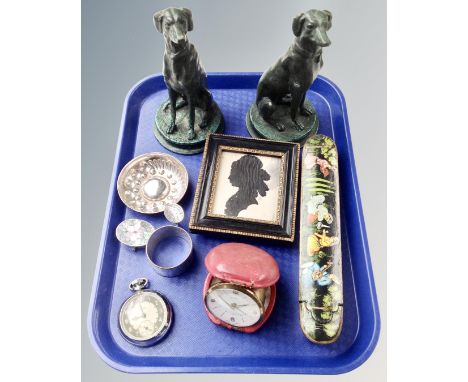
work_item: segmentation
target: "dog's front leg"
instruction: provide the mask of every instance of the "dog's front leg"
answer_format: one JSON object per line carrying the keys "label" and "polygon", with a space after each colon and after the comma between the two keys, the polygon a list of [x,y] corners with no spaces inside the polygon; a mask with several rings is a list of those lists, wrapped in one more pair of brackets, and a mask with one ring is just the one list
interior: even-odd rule
{"label": "dog's front leg", "polygon": [[305,103],[306,94],[305,91],[301,101],[300,108],[300,112],[302,115],[307,117],[313,114],[313,112],[305,107],[304,103]]}
{"label": "dog's front leg", "polygon": [[[176,102],[176,110],[178,110],[186,106],[187,104],[186,100],[184,98],[180,97],[178,97],[179,102]],[[166,113],[169,108],[170,108],[171,104],[169,101],[164,107],[164,110]]]}
{"label": "dog's front leg", "polygon": [[173,133],[176,127],[176,103],[178,94],[174,90],[169,87],[168,88],[170,106],[171,120],[169,125],[167,129],[167,134],[169,134]]}
{"label": "dog's front leg", "polygon": [[202,129],[206,128],[211,119],[213,110],[212,105],[213,105],[213,101],[211,93],[205,89],[204,89],[201,94],[200,98],[203,99],[203,106],[204,114],[202,120],[200,124],[200,128]]}
{"label": "dog's front leg", "polygon": [[195,105],[194,98],[192,95],[188,95],[187,98],[188,105],[189,111],[189,126],[188,139],[192,141],[195,137],[194,127],[195,119]]}
{"label": "dog's front leg", "polygon": [[291,98],[290,115],[292,120],[295,124],[299,130],[303,130],[304,126],[297,121],[296,118],[301,105],[301,102],[305,93],[299,83],[295,82],[293,82],[291,86]]}

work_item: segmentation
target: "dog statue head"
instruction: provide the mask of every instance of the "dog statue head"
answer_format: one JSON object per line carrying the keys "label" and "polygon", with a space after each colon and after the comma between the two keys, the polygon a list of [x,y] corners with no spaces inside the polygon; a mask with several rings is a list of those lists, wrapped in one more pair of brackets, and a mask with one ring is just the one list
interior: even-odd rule
{"label": "dog statue head", "polygon": [[293,21],[292,27],[294,35],[299,39],[302,46],[306,48],[316,46],[324,47],[329,46],[331,42],[326,33],[331,27],[332,14],[326,10],[310,10],[296,16]]}
{"label": "dog statue head", "polygon": [[164,35],[167,44],[174,50],[183,49],[187,42],[187,32],[193,30],[192,12],[186,8],[180,8],[170,7],[157,12],[153,16],[156,29]]}

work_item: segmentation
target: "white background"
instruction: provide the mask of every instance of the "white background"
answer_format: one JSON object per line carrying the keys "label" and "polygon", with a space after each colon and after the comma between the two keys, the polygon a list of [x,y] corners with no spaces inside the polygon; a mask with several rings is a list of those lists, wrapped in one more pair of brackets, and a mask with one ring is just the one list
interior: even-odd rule
{"label": "white background", "polygon": [[[0,4],[2,56],[1,77],[2,133],[0,143],[2,178],[0,195],[3,202],[1,275],[2,279],[2,379],[10,380],[76,381],[80,379],[80,180],[80,27],[80,5],[76,2],[51,1],[47,2],[19,1]],[[466,107],[466,7],[459,1],[393,1],[389,3],[388,140],[389,325],[388,362],[390,381],[424,380],[429,381],[463,381],[466,341],[466,246],[464,241],[466,224],[466,122],[464,114]],[[338,377],[296,376],[295,380],[340,380],[383,381],[375,375],[377,367],[386,368],[382,361],[371,367],[372,359],[353,373]],[[434,194],[446,193],[451,209],[439,219],[438,211],[448,209],[434,203]],[[220,380],[196,374],[189,380]],[[22,290],[28,290],[28,299],[20,298]],[[115,373],[101,380],[118,380]],[[441,308],[448,308],[447,314],[438,317]],[[166,380],[170,377],[153,376],[152,380]],[[58,179],[53,188],[49,187],[50,179]],[[356,151],[355,125],[351,122]],[[240,375],[221,379],[238,380]],[[128,376],[139,381],[143,376]],[[170,380],[184,380],[184,375]],[[255,376],[241,376],[255,381]],[[358,167],[360,180],[363,166]],[[284,377],[269,376],[282,381]]]}

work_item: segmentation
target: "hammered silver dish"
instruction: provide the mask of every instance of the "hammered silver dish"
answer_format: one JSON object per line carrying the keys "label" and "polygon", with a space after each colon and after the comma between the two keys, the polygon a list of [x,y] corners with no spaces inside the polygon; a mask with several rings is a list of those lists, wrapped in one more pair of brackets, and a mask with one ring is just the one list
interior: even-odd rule
{"label": "hammered silver dish", "polygon": [[186,169],[180,161],[170,155],[161,153],[154,152],[141,155],[128,162],[120,172],[117,183],[117,188],[119,196],[125,205],[129,208],[135,211],[147,214],[153,214],[163,211],[167,203],[176,203],[182,198],[186,191],[188,186],[188,174]]}
{"label": "hammered silver dish", "polygon": [[143,220],[137,219],[126,219],[119,224],[116,229],[116,238],[123,244],[135,248],[146,246],[147,243],[150,237],[155,230],[155,228],[149,223]]}

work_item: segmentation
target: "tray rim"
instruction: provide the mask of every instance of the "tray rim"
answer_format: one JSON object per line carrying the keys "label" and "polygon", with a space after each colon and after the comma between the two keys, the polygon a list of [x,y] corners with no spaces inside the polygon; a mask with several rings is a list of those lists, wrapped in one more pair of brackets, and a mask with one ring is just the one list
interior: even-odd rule
{"label": "tray rim", "polygon": [[[340,101],[344,125],[345,139],[349,157],[353,159],[350,164],[350,179],[355,192],[353,197],[356,201],[357,213],[357,218],[360,222],[360,229],[363,254],[363,261],[366,269],[369,283],[369,298],[373,314],[374,324],[371,336],[366,346],[359,354],[350,361],[333,367],[327,366],[318,366],[298,367],[284,366],[267,369],[263,366],[165,366],[133,366],[120,363],[107,355],[99,343],[94,332],[92,322],[95,304],[97,299],[97,288],[102,268],[105,243],[110,228],[107,224],[111,210],[114,192],[114,186],[117,182],[119,158],[122,146],[127,114],[130,101],[134,95],[145,82],[158,78],[163,79],[163,74],[160,72],[146,76],[136,83],[128,92],[124,101],[112,172],[98,253],[87,315],[87,326],[88,336],[93,347],[102,360],[114,369],[127,373],[155,374],[172,373],[234,373],[287,374],[332,375],[347,373],[361,366],[372,354],[377,344],[380,334],[380,315],[367,237],[367,233],[364,219],[352,144],[350,134],[346,103],[343,94],[337,85],[322,75],[317,76],[335,91]],[[211,77],[260,77],[263,72],[207,72],[209,82]],[[359,336],[361,324],[359,328],[355,340]],[[295,356],[290,360],[298,360]],[[111,296],[114,288],[112,284]],[[348,350],[354,346],[355,341]],[[359,311],[359,301],[357,301]]]}

